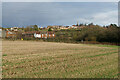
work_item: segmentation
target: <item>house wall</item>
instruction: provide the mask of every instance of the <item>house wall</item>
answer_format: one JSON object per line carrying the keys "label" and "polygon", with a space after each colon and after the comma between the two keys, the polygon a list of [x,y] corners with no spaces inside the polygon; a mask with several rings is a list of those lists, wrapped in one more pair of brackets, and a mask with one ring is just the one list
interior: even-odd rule
{"label": "house wall", "polygon": [[22,34],[23,38],[33,38],[34,36],[34,34],[23,34],[23,36]]}
{"label": "house wall", "polygon": [[41,38],[43,36],[40,34],[36,34],[35,32],[34,37],[37,38]]}
{"label": "house wall", "polygon": [[46,34],[48,33],[44,34],[36,34],[35,32],[34,37],[37,38],[54,38],[55,36],[55,34]]}
{"label": "house wall", "polygon": [[29,37],[36,38],[54,38],[55,36],[54,32],[44,32],[36,31],[34,32],[28,32],[22,33],[23,38],[31,38]]}
{"label": "house wall", "polygon": [[6,32],[6,37],[8,38],[17,36],[16,35],[16,33],[15,32],[7,31]]}

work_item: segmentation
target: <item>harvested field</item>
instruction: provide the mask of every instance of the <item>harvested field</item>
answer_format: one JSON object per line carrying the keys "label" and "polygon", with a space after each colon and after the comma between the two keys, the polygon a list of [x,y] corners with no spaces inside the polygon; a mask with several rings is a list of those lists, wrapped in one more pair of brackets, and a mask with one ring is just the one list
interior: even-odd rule
{"label": "harvested field", "polygon": [[30,41],[3,41],[2,51],[3,53],[2,60],[3,78],[117,78],[118,70],[118,47],[116,46],[96,45],[79,44],[61,43],[48,42]]}

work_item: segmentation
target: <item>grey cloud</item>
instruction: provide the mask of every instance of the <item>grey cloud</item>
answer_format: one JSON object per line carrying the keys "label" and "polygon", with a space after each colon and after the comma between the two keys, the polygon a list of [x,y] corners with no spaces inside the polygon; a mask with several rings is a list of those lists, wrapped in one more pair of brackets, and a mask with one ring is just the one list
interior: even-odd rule
{"label": "grey cloud", "polygon": [[118,2],[120,0],[3,0],[3,2]]}
{"label": "grey cloud", "polygon": [[91,16],[91,18],[85,18],[87,19],[83,18],[78,19],[78,20],[83,22],[86,23],[84,22],[89,23],[94,22],[94,24],[97,24],[108,25],[112,23],[114,24],[118,24],[118,19],[117,21],[118,15],[118,11],[116,10],[113,11],[105,12],[98,13]]}
{"label": "grey cloud", "polygon": [[2,3],[0,1],[0,26],[2,26]]}
{"label": "grey cloud", "polygon": [[[41,26],[54,25],[71,25],[76,23],[78,21],[76,20],[83,19],[79,21],[82,23],[87,19],[89,22],[91,19],[91,17],[95,18],[94,15],[95,14],[107,12],[114,10],[117,10],[117,5],[116,5],[113,3],[88,3],[90,2],[86,3],[79,2],[77,3],[64,3],[66,2],[61,3],[57,2],[59,3],[46,2],[46,3],[41,2],[35,3],[37,2],[21,2],[17,3],[13,2],[6,2],[4,3],[3,4],[3,27],[20,26],[25,26],[35,24],[37,24]],[[98,23],[101,21],[97,19],[98,20],[97,23]],[[93,22],[95,20],[94,18]]]}

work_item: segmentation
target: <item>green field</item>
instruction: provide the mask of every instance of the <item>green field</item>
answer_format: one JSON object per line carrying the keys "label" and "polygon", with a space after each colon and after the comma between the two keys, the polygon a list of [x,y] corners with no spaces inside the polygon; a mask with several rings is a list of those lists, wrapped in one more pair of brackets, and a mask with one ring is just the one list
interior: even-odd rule
{"label": "green field", "polygon": [[79,44],[61,43],[48,42],[30,41],[2,41],[3,45],[2,46],[2,50],[3,54],[2,59],[3,63],[2,65],[3,73],[2,77],[5,78],[117,78],[118,70],[118,46],[96,45]]}

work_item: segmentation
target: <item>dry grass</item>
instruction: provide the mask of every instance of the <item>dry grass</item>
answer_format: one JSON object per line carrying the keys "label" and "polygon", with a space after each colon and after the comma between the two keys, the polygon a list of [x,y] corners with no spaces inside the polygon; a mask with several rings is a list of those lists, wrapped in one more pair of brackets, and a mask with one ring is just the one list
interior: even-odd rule
{"label": "dry grass", "polygon": [[118,69],[118,48],[115,46],[109,46],[95,45],[77,44],[59,43],[49,42],[23,41],[3,41],[3,65],[3,78],[114,78],[112,77],[116,78],[117,77]]}

